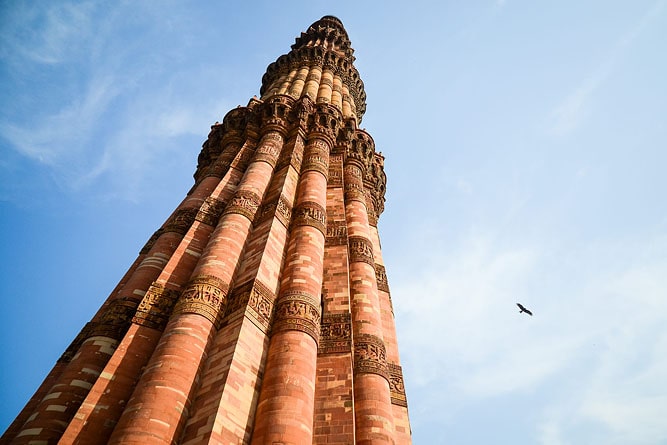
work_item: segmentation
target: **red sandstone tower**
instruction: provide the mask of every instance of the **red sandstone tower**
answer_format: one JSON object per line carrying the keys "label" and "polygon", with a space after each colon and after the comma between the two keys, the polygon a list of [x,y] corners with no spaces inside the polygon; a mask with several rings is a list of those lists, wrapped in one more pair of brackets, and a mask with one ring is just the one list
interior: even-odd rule
{"label": "red sandstone tower", "polygon": [[192,189],[166,222],[154,233],[111,295],[71,344],[0,441],[15,444],[326,444],[410,444],[411,437],[390,297],[376,222],[384,206],[385,178],[382,158],[369,134],[357,127],[366,108],[364,87],[353,64],[353,52],[345,29],[337,17],[325,16],[302,33],[288,53],[269,66],[262,80],[261,97],[227,113],[222,124],[215,124],[202,148]]}

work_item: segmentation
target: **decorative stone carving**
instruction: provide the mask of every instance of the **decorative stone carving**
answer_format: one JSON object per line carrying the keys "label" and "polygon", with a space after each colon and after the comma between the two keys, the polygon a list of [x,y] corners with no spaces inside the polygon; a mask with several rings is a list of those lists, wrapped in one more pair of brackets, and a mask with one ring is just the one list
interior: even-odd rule
{"label": "decorative stone carving", "polygon": [[317,171],[321,173],[326,177],[328,176],[329,168],[329,147],[326,142],[320,139],[311,139],[308,144],[305,151],[305,156],[302,165],[302,173],[309,171]]}
{"label": "decorative stone carving", "polygon": [[357,129],[354,133],[347,150],[346,155],[346,163],[353,162],[360,166],[364,172],[367,170],[371,163],[375,152],[375,147],[374,142],[370,135],[363,130]]}
{"label": "decorative stone carving", "polygon": [[255,153],[254,161],[262,161],[266,162],[273,167],[275,167],[278,158],[283,144],[283,137],[278,131],[272,131],[267,133],[263,136]]}
{"label": "decorative stone carving", "polygon": [[295,330],[304,332],[308,334],[318,343],[321,313],[320,311],[321,303],[319,299],[305,292],[299,291],[289,291],[280,295],[276,304],[275,313],[275,320],[271,331],[275,333],[287,330]]}
{"label": "decorative stone carving", "polygon": [[308,132],[309,139],[317,137],[322,138],[328,143],[327,154],[331,147],[335,143],[337,134],[341,124],[342,117],[339,110],[333,105],[326,103],[318,103],[315,107],[315,113],[312,113],[309,117],[308,128],[309,134]]}
{"label": "decorative stone carving", "polygon": [[294,99],[287,95],[275,95],[270,98],[262,105],[262,127],[264,131],[275,131],[285,135],[287,130],[290,111],[294,103]]}
{"label": "decorative stone carving", "polygon": [[347,245],[348,240],[347,237],[347,226],[345,220],[341,221],[329,221],[327,225],[327,230],[325,244],[327,246],[343,245]]}
{"label": "decorative stone carving", "polygon": [[344,313],[340,314],[327,314],[322,317],[318,354],[347,353],[351,352],[351,318],[349,313]]}
{"label": "decorative stone carving", "polygon": [[213,227],[217,226],[219,220],[225,208],[225,203],[222,201],[215,198],[209,196],[204,202],[200,208],[196,216],[196,220]]}
{"label": "decorative stone carving", "polygon": [[329,161],[328,179],[327,186],[330,187],[343,187],[343,155],[331,155]]}
{"label": "decorative stone carving", "polygon": [[85,340],[91,336],[93,329],[97,324],[96,322],[88,322],[70,344],[64,352],[57,361],[61,363],[69,363],[76,354],[81,346]]}
{"label": "decorative stone carving", "polygon": [[260,329],[268,333],[273,313],[273,308],[275,300],[275,294],[265,285],[256,279],[245,284],[235,288],[230,295],[226,311],[226,318],[230,318],[242,310]]}
{"label": "decorative stone carving", "polygon": [[351,236],[348,238],[349,258],[350,263],[357,262],[364,262],[371,265],[375,268],[375,264],[373,256],[373,247],[371,241],[362,236]]}
{"label": "decorative stone carving", "polygon": [[153,282],[144,296],[137,309],[137,310],[131,322],[154,329],[163,330],[166,325],[172,310],[179,296],[180,292],[176,290],[165,288],[163,284],[157,282]]}
{"label": "decorative stone carving", "polygon": [[187,233],[195,219],[199,209],[193,208],[182,208],[175,211],[171,218],[167,222],[163,228],[164,232],[175,232],[183,236]]}
{"label": "decorative stone carving", "polygon": [[385,267],[380,264],[375,264],[375,268],[377,285],[378,290],[389,293],[389,289],[387,277]]}
{"label": "decorative stone carving", "polygon": [[218,328],[222,317],[229,287],[229,285],[218,278],[210,275],[200,275],[191,280],[185,288],[177,302],[173,312],[175,314],[192,313],[199,314],[213,323]]}
{"label": "decorative stone carving", "polygon": [[345,202],[349,202],[355,200],[366,204],[366,198],[363,183],[363,174],[360,166],[354,163],[346,163],[344,170],[344,198]]}
{"label": "decorative stone carving", "polygon": [[156,231],[153,234],[146,243],[140,251],[139,253],[140,255],[144,255],[148,253],[152,248],[157,240],[165,231],[165,230],[161,228]]}
{"label": "decorative stone carving", "polygon": [[407,407],[407,401],[404,384],[402,369],[399,365],[388,363],[389,380],[391,403],[398,406]]}
{"label": "decorative stone carving", "polygon": [[356,374],[369,373],[380,375],[389,381],[386,358],[386,349],[382,340],[376,336],[368,334],[360,334],[355,336],[354,341],[354,370]]}
{"label": "decorative stone carving", "polygon": [[306,225],[311,226],[319,230],[324,235],[326,235],[326,211],[318,202],[307,201],[300,204],[294,209],[292,217],[292,224],[295,226],[301,226]]}
{"label": "decorative stone carving", "polygon": [[90,336],[101,336],[120,340],[128,329],[132,318],[137,308],[138,302],[128,297],[122,297],[110,301],[104,308],[102,315],[92,328]]}
{"label": "decorative stone carving", "polygon": [[238,190],[226,207],[223,214],[237,213],[245,216],[252,221],[253,220],[261,202],[261,197],[253,192],[245,190]]}

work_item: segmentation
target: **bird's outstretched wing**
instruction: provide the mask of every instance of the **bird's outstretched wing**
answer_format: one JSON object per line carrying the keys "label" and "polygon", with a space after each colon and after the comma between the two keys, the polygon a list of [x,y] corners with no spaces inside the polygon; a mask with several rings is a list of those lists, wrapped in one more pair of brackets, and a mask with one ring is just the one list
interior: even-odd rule
{"label": "bird's outstretched wing", "polygon": [[520,313],[523,312],[524,312],[531,316],[534,314],[520,303],[516,303],[517,305],[520,309]]}

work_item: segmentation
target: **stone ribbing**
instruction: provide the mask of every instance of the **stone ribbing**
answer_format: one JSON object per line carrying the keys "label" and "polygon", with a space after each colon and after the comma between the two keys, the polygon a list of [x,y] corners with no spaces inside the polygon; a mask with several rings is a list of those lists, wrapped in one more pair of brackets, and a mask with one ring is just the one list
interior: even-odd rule
{"label": "stone ribbing", "polygon": [[[180,413],[189,412],[193,396],[197,388],[197,378],[205,362],[208,348],[224,313],[228,292],[244,246],[252,228],[252,222],[258,207],[255,197],[262,198],[272,176],[274,162],[267,162],[264,158],[267,153],[273,153],[276,161],[283,142],[283,135],[274,129],[263,134],[258,144],[255,157],[248,166],[235,193],[222,216],[193,272],[190,280],[174,308],[174,312],[119,422],[110,439],[110,443],[122,443],[145,440],[146,431],[166,442],[171,442],[180,436],[188,419]],[[265,145],[275,145],[268,150]]]}
{"label": "stone ribbing", "polygon": [[331,110],[324,106],[318,108],[309,126],[308,142],[305,151],[295,204],[294,214],[305,215],[301,218],[293,217],[281,284],[275,307],[275,316],[262,386],[260,394],[252,440],[252,444],[279,443],[312,443],[312,436],[318,338],[321,313],[321,297],[325,233],[326,221],[321,221],[317,210],[326,207],[327,176],[316,165],[328,166],[328,156],[333,143],[332,136],[339,121],[335,119],[328,120]]}

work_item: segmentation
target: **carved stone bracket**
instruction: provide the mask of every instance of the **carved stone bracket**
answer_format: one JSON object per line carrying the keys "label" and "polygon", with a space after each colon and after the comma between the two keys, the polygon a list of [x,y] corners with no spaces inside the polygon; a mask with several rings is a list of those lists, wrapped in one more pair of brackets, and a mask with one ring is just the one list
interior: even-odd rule
{"label": "carved stone bracket", "polygon": [[326,211],[318,202],[307,201],[298,205],[294,210],[292,216],[292,224],[295,226],[301,226],[306,225],[311,226],[319,230],[324,235],[326,235]]}
{"label": "carved stone bracket", "polygon": [[398,406],[407,407],[407,401],[404,384],[402,369],[399,365],[388,363],[389,379],[391,403]]}
{"label": "carved stone bracket", "polygon": [[360,334],[354,337],[354,370],[356,374],[365,373],[370,373],[379,375],[389,380],[386,358],[386,349],[384,343],[379,337],[368,334]]}
{"label": "carved stone bracket", "polygon": [[141,301],[131,322],[154,329],[163,330],[166,325],[172,310],[179,296],[180,292],[176,290],[165,288],[162,283],[153,282]]}
{"label": "carved stone bracket", "polygon": [[275,310],[275,319],[272,329],[272,333],[275,333],[288,330],[295,330],[305,332],[318,342],[319,338],[320,319],[321,315],[320,310],[320,300],[317,298],[305,292],[299,291],[289,291],[280,295]]}
{"label": "carved stone bracket", "polygon": [[364,262],[369,264],[375,268],[375,264],[373,256],[373,247],[371,241],[362,236],[352,236],[348,238],[349,254],[349,262]]}
{"label": "carved stone bracket", "polygon": [[235,213],[243,215],[252,221],[253,221],[261,201],[261,197],[254,192],[243,190],[238,190],[225,209],[224,214]]}
{"label": "carved stone bracket", "polygon": [[217,226],[219,220],[225,208],[226,204],[222,201],[215,198],[209,196],[204,202],[200,208],[196,216],[196,220],[213,227]]}
{"label": "carved stone bracket", "polygon": [[344,313],[340,314],[327,314],[322,317],[318,354],[347,353],[351,353],[351,318],[349,313]]}
{"label": "carved stone bracket", "polygon": [[175,211],[171,218],[167,222],[163,228],[164,232],[175,232],[183,236],[187,233],[195,219],[199,209],[193,208],[183,208]]}
{"label": "carved stone bracket", "polygon": [[329,221],[327,225],[327,230],[325,244],[326,246],[343,245],[347,245],[348,241],[347,234],[347,226],[346,221]]}
{"label": "carved stone bracket", "polygon": [[223,314],[229,288],[229,285],[218,278],[210,275],[200,275],[191,280],[182,293],[174,309],[173,314],[194,313],[202,316],[210,321],[218,328]]}
{"label": "carved stone bracket", "polygon": [[387,280],[386,270],[384,266],[380,264],[375,264],[375,271],[376,275],[377,287],[379,291],[383,291],[389,293],[388,278]]}

